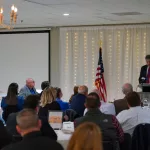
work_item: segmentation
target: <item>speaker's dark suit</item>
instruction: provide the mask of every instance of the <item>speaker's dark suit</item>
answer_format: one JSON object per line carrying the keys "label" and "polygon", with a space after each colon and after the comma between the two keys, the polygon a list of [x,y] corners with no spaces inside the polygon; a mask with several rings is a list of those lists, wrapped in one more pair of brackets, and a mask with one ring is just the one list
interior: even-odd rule
{"label": "speaker's dark suit", "polygon": [[147,67],[149,66],[145,65],[141,67],[140,77],[139,78],[139,83],[141,84],[142,83],[146,83],[147,73]]}

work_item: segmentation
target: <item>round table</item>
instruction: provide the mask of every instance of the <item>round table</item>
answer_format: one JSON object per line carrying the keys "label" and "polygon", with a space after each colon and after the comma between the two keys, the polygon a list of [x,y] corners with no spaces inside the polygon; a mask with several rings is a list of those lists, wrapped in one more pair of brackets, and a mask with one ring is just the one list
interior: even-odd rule
{"label": "round table", "polygon": [[64,133],[60,130],[55,130],[56,133],[58,137],[57,141],[63,146],[64,150],[66,150],[68,145],[68,143],[72,135],[73,134],[68,134]]}

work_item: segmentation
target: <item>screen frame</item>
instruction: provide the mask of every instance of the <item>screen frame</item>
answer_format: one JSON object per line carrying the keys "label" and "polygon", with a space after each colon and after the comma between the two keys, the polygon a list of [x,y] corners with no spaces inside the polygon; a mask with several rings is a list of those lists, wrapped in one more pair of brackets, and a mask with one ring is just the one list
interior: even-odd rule
{"label": "screen frame", "polygon": [[48,33],[48,69],[47,67],[48,71],[48,80],[50,83],[51,85],[51,72],[50,74],[51,68],[51,57],[50,59],[51,51],[51,42],[49,41],[51,41],[50,37],[51,31],[49,30],[37,30],[33,31],[4,31],[0,32],[0,36],[2,34],[30,34],[34,33],[32,34],[41,33]]}

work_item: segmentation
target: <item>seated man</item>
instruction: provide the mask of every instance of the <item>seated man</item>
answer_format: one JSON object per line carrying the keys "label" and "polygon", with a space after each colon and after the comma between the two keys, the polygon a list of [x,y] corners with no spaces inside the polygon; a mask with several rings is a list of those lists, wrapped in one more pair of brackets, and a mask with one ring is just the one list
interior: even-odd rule
{"label": "seated man", "polygon": [[20,90],[19,95],[20,96],[21,96],[25,99],[27,96],[32,95],[38,94],[36,91],[35,86],[35,82],[32,78],[28,78],[26,81],[26,85]]}
{"label": "seated man", "polygon": [[38,118],[38,116],[35,110],[31,109],[25,109],[23,110],[17,114],[17,119],[16,117],[17,122],[17,126],[16,127],[18,132],[23,138],[23,140],[14,144],[9,145],[6,147],[2,149],[5,150],[43,150],[48,150],[52,148],[52,149],[57,150],[63,150],[62,146],[58,143],[55,141],[50,139],[50,138],[43,136],[42,137],[42,133],[40,131],[41,126],[41,122]]}
{"label": "seated man", "polygon": [[138,124],[145,123],[150,123],[150,110],[144,109],[141,107],[141,101],[139,96],[138,93],[134,92],[130,92],[132,93],[128,93],[128,96],[127,94],[125,98],[127,101],[127,105],[128,103],[129,109],[127,110],[125,110],[121,112],[117,115],[117,118],[120,123],[122,127],[124,132],[129,134],[132,135],[135,128]]}
{"label": "seated man", "polygon": [[[55,132],[49,124],[47,118],[42,118],[44,117],[40,118],[42,123],[41,130],[41,132],[43,136],[47,136],[54,140],[57,140],[57,136]],[[26,99],[24,103],[24,109],[32,109],[36,111],[38,114],[39,106],[39,98],[40,100],[39,96],[35,95],[29,95]],[[16,123],[17,125],[16,119],[17,113],[14,113],[10,114],[8,118],[6,123],[6,127],[8,131],[11,135],[16,135],[20,134],[16,131]]]}
{"label": "seated man", "polygon": [[101,129],[103,136],[103,140],[119,140],[119,141],[121,144],[124,140],[124,134],[122,129],[118,121],[115,116],[111,115],[107,115],[102,113],[99,108],[100,104],[99,98],[94,97],[92,96],[88,96],[88,98],[86,100],[85,105],[88,109],[88,111],[85,115],[85,116],[78,118],[75,121],[75,127],[76,127],[85,122],[92,122],[97,124]]}
{"label": "seated man", "polygon": [[[128,107],[126,99],[122,98],[124,99],[115,100],[114,103],[115,108],[116,112],[116,115],[120,113],[121,111],[129,109],[128,108]],[[123,85],[122,90],[123,94],[126,96],[129,92],[133,92],[133,88],[131,84],[129,83],[127,83]]]}
{"label": "seated man", "polygon": [[86,97],[88,93],[88,88],[87,87],[83,85],[84,86],[79,86],[78,90],[78,94],[73,97],[71,103],[71,110],[72,108],[75,112],[76,110],[76,112],[79,116],[83,116],[85,108],[84,104],[85,102]]}
{"label": "seated man", "polygon": [[[115,110],[114,104],[105,102],[101,99],[100,95],[99,90],[95,89],[96,90],[92,90],[94,91],[90,93],[89,96],[97,96],[95,97],[99,98],[101,104],[99,108],[102,113],[107,114],[116,115]],[[88,110],[87,107],[84,112],[84,116]]]}

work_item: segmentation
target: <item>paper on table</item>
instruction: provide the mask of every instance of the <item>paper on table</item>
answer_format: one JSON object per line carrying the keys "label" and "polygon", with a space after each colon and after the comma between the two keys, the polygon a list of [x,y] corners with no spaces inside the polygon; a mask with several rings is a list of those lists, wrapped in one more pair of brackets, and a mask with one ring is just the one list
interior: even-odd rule
{"label": "paper on table", "polygon": [[63,132],[66,132],[70,133],[74,132],[74,123],[72,122],[63,122],[63,129],[62,127]]}

